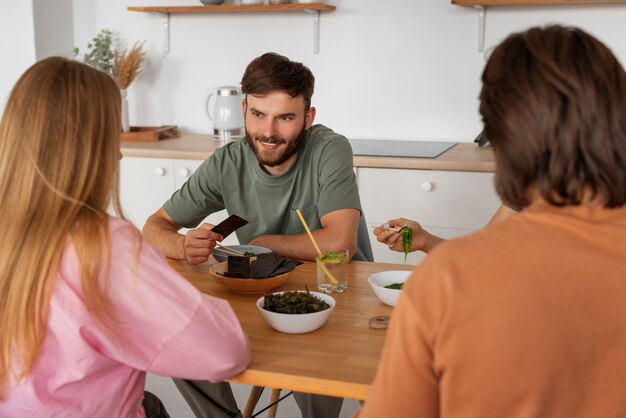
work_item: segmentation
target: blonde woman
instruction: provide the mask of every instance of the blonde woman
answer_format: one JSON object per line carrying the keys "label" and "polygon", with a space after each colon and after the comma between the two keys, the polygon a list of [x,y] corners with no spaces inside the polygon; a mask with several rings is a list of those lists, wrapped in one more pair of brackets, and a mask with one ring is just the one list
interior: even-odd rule
{"label": "blonde woman", "polygon": [[[146,371],[191,379],[223,380],[245,369],[249,361],[248,341],[227,301],[203,295],[171,269],[150,244],[142,243],[139,232],[125,221],[106,214],[109,206],[121,215],[118,193],[119,139],[121,129],[119,92],[111,77],[80,63],[56,57],[38,62],[26,71],[11,91],[0,126],[0,332],[0,417],[48,416],[57,417],[146,417],[142,404]],[[147,416],[168,416],[163,412]]]}

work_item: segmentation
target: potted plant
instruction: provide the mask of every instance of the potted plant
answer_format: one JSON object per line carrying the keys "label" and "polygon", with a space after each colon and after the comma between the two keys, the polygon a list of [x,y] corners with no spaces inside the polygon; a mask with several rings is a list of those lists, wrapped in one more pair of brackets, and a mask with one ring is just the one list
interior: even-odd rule
{"label": "potted plant", "polygon": [[[126,90],[139,73],[145,57],[145,52],[143,49],[144,42],[136,42],[130,50],[126,50],[120,51],[112,48],[112,31],[108,29],[103,29],[87,45],[87,51],[83,56],[83,62],[110,75],[114,79],[120,90],[122,98],[122,126],[124,133],[130,130],[128,115],[128,104],[126,96]],[[79,56],[79,48],[74,48],[74,55]]]}

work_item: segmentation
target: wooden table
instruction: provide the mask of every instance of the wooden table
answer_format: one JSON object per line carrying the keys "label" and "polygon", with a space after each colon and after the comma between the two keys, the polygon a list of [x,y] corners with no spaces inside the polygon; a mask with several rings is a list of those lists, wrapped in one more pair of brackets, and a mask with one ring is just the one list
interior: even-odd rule
{"label": "wooden table", "polygon": [[[287,334],[276,331],[267,324],[256,307],[256,301],[261,295],[244,295],[231,292],[214,281],[208,273],[209,265],[192,266],[184,262],[170,260],[170,264],[202,292],[229,300],[251,342],[252,358],[251,363],[245,371],[230,380],[238,383],[287,389],[310,393],[365,400],[379,361],[386,332],[382,330],[369,328],[369,319],[374,316],[392,314],[392,309],[379,301],[371,289],[367,280],[370,275],[376,272],[388,270],[409,270],[414,266],[393,264],[362,262],[350,262],[349,267],[348,290],[341,294],[332,294],[336,301],[336,306],[327,322],[318,330],[305,334]],[[306,283],[310,290],[316,290],[315,262],[306,262],[297,267],[287,283],[276,289],[276,291],[303,289]]]}

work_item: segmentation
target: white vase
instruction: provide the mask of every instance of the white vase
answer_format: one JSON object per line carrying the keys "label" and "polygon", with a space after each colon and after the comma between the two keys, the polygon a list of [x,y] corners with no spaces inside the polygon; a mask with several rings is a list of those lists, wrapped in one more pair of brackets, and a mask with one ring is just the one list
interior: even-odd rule
{"label": "white vase", "polygon": [[121,97],[121,114],[122,128],[123,132],[129,132],[130,130],[129,120],[128,113],[128,106],[127,93],[125,89],[120,89]]}

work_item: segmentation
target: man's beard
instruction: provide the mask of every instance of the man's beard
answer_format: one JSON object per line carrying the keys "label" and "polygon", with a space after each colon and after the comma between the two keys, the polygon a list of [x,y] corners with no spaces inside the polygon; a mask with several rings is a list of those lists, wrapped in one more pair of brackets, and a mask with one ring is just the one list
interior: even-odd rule
{"label": "man's beard", "polygon": [[[277,136],[273,136],[269,138],[262,135],[252,136],[246,128],[246,139],[248,144],[255,154],[258,161],[262,166],[274,167],[282,164],[298,152],[306,137],[305,123],[302,128],[298,135],[290,141],[284,138]],[[274,154],[276,152],[261,150],[257,149],[261,146],[255,143],[256,141],[280,144],[288,144],[281,154],[277,155],[264,156],[263,153],[270,153]]]}

